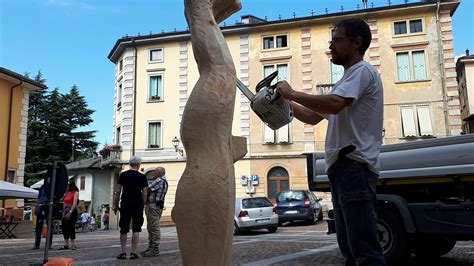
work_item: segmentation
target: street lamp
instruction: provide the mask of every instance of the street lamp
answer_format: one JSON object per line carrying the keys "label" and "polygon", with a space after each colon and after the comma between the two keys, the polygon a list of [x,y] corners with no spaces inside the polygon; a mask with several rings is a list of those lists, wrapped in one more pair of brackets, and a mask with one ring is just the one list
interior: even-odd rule
{"label": "street lamp", "polygon": [[181,156],[183,156],[183,151],[184,153],[183,149],[178,148],[179,144],[180,144],[180,140],[175,136],[172,140],[172,145],[173,145],[175,149],[175,153],[176,152]]}

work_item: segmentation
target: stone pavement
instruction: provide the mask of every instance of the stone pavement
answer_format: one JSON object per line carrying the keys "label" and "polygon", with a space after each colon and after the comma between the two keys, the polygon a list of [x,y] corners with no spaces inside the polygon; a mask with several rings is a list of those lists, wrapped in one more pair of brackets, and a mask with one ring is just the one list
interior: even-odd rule
{"label": "stone pavement", "polygon": [[[326,235],[326,224],[321,222],[314,226],[294,225],[279,227],[278,231],[272,234],[262,230],[234,237],[234,247],[232,259],[232,265],[343,265],[343,259],[338,250],[335,235]],[[162,227],[161,256],[153,258],[141,258],[137,260],[116,260],[115,256],[120,252],[119,235],[117,230],[82,233],[77,235],[77,250],[61,251],[57,250],[63,243],[61,235],[54,235],[53,248],[49,253],[50,257],[68,257],[78,259],[76,265],[182,265],[175,227]],[[28,265],[42,262],[43,256],[43,250],[30,250],[33,244],[33,239],[15,239],[11,240],[0,240],[0,265]],[[433,265],[474,265],[474,242],[467,241],[458,243],[455,249],[435,263],[429,263]],[[139,250],[144,250],[147,246],[147,234],[145,229],[141,234]],[[413,257],[409,265],[426,265],[426,262],[420,261]]]}

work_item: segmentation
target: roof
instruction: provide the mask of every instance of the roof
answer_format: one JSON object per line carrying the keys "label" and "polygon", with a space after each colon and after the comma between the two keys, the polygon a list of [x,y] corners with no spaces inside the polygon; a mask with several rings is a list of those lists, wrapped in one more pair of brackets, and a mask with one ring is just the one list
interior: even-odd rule
{"label": "roof", "polygon": [[[436,0],[423,0],[418,2],[363,9],[333,13],[295,18],[287,19],[281,19],[273,21],[266,21],[251,15],[245,15],[241,17],[250,18],[250,23],[246,24],[242,23],[238,23],[234,25],[224,26],[220,27],[224,35],[229,34],[245,33],[274,26],[279,27],[283,24],[304,24],[313,23],[317,21],[333,21],[344,17],[369,16],[379,14],[385,14],[390,10],[397,10],[405,8],[430,7],[436,7]],[[149,44],[159,42],[190,40],[190,33],[187,29],[185,31],[163,32],[165,33],[133,36],[126,36],[117,40],[114,46],[108,56],[109,61],[116,63],[127,47],[135,47],[142,44]],[[442,5],[448,5],[452,15],[460,4],[460,0],[442,0]]]}
{"label": "roof", "polygon": [[25,76],[7,69],[2,67],[0,67],[0,76],[1,78],[2,74],[7,76],[29,84],[40,89],[47,89],[47,86],[31,79],[26,77]]}
{"label": "roof", "polygon": [[467,117],[462,120],[464,121],[474,121],[474,114],[472,114]]}
{"label": "roof", "polygon": [[[74,170],[87,169],[94,168],[98,169],[102,169],[101,164],[101,157],[96,157],[94,158],[90,158],[78,161],[73,162],[65,165],[68,171]],[[47,173],[47,170],[44,170],[35,174],[39,175],[43,175]]]}

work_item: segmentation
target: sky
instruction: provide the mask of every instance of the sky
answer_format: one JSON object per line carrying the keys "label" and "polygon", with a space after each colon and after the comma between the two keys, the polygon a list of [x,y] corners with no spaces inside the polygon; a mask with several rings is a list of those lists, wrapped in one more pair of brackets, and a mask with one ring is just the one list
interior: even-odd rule
{"label": "sky", "polygon": [[[89,107],[96,111],[92,116],[94,122],[84,130],[97,130],[95,141],[99,142],[99,150],[105,143],[112,144],[113,116],[114,64],[106,58],[117,40],[126,35],[130,36],[173,31],[186,29],[187,25],[184,16],[184,0],[0,0],[0,66],[21,74],[29,71],[33,77],[40,69],[49,89],[59,88],[60,92],[65,93],[75,84],[88,103]],[[226,24],[234,24],[243,15],[252,15],[270,20],[277,20],[280,15],[283,19],[293,17],[293,11],[297,17],[310,16],[313,9],[316,15],[323,14],[327,8],[330,13],[339,12],[342,5],[346,10],[355,10],[362,1],[352,0],[242,0],[243,9],[226,20]],[[462,0],[453,18],[453,28],[455,51],[456,55],[464,54],[467,47],[474,53],[474,0]],[[388,6],[388,0],[369,0],[369,5],[373,2],[375,7]],[[392,4],[403,3],[405,0],[391,0]],[[408,2],[419,2],[414,0]]]}

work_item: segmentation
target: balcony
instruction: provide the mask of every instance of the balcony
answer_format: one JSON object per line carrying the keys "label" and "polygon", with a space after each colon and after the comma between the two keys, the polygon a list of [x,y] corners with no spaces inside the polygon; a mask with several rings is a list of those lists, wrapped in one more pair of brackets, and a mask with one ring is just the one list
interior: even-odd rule
{"label": "balcony", "polygon": [[108,164],[116,163],[120,162],[122,149],[121,150],[121,145],[117,144],[112,144],[114,145],[108,145],[106,146],[98,152],[102,157],[101,166]]}
{"label": "balcony", "polygon": [[330,94],[331,91],[334,85],[335,84],[320,84],[316,85],[316,90],[315,94],[318,95],[325,95]]}

